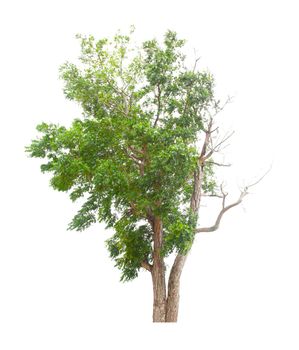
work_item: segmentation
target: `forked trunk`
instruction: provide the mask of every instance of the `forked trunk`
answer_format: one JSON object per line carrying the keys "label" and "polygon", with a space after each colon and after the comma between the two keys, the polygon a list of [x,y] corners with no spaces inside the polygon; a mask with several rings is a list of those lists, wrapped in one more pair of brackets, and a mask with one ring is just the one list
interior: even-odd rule
{"label": "forked trunk", "polygon": [[166,295],[165,266],[163,257],[161,253],[163,233],[162,222],[159,218],[155,218],[153,223],[154,235],[154,242],[152,274],[153,290],[153,322],[177,322],[179,305],[179,300],[180,278],[187,256],[179,254],[176,257],[169,276],[168,285],[168,295]]}
{"label": "forked trunk", "polygon": [[183,267],[185,263],[187,256],[179,255],[176,258],[169,277],[168,286],[168,294],[166,299],[165,271],[164,265],[163,261],[160,261],[160,264],[154,264],[152,272],[153,288],[154,295],[153,314],[153,322],[177,322],[179,306],[179,300],[180,296],[179,292],[180,286],[180,279]]}
{"label": "forked trunk", "polygon": [[[153,222],[154,236],[154,245],[153,260],[152,275],[154,295],[153,316],[153,322],[177,322],[179,306],[180,292],[180,281],[181,275],[187,256],[179,254],[176,257],[171,270],[168,282],[168,288],[167,299],[166,296],[165,271],[164,261],[161,253],[163,234],[162,221],[158,218],[154,218]],[[203,164],[198,161],[198,168],[195,170],[194,175],[193,191],[190,204],[190,208],[197,218],[201,197],[201,186],[203,179]],[[206,151],[205,147],[209,136],[207,136],[201,157],[205,155]]]}

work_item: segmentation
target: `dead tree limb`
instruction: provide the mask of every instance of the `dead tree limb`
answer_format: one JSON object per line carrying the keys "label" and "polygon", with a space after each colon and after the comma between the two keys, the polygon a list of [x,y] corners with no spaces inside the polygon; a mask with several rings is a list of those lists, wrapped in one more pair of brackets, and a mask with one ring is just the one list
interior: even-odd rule
{"label": "dead tree limb", "polygon": [[270,166],[270,169],[262,176],[256,181],[255,182],[244,187],[244,188],[241,192],[239,198],[234,202],[228,205],[226,205],[226,198],[228,194],[224,192],[223,187],[222,185],[221,187],[222,199],[222,208],[219,213],[213,226],[207,227],[198,228],[196,229],[196,233],[203,232],[212,232],[216,231],[219,227],[223,216],[227,211],[241,204],[245,196],[249,194],[248,189],[256,185],[263,180],[264,177],[270,172],[271,168]]}

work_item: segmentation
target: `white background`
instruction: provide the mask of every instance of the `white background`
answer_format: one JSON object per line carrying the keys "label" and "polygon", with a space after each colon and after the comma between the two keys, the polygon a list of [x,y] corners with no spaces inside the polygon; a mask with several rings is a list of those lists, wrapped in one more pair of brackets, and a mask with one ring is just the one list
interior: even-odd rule
{"label": "white background", "polygon": [[[298,74],[299,70],[298,39],[298,14],[295,1],[190,1],[100,1],[11,1],[1,1],[0,16],[1,53],[0,78],[1,153],[0,320],[0,349],[116,349],[120,347],[130,349],[177,348],[200,349],[299,349],[299,297],[298,271],[299,267],[298,196]],[[187,38],[190,52],[195,48],[201,58],[200,65],[213,73],[216,79],[219,96],[234,95],[234,100],[220,117],[225,130],[235,129],[236,133],[227,151],[226,160],[234,164],[227,174],[231,188],[259,177],[273,163],[272,171],[252,192],[243,205],[228,212],[219,231],[198,236],[183,273],[179,324],[151,325],[151,281],[147,272],[143,272],[138,280],[125,284],[119,283],[119,271],[114,268],[103,243],[109,236],[102,225],[96,225],[82,233],[66,231],[67,226],[77,208],[64,193],[54,192],[48,185],[49,177],[40,173],[38,160],[27,159],[23,148],[36,136],[35,127],[40,121],[66,123],[81,114],[76,106],[64,99],[61,83],[58,79],[58,66],[67,60],[75,60],[79,53],[79,46],[74,37],[76,33],[91,34],[100,37],[114,34],[118,28],[126,30],[131,24],[135,24],[138,41],[160,36],[168,29],[176,30],[182,38]],[[206,223],[211,223],[218,208],[216,202],[211,212],[207,212]]]}

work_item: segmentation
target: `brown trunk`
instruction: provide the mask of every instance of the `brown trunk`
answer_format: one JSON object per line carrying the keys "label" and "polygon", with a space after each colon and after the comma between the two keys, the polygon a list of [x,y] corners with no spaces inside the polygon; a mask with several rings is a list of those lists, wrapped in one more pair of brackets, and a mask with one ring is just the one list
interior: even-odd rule
{"label": "brown trunk", "polygon": [[[163,231],[161,218],[153,217],[151,221],[154,233],[154,243],[152,272],[153,290],[154,297],[153,310],[153,322],[177,322],[179,306],[180,293],[180,278],[187,256],[179,254],[176,257],[169,276],[167,299],[166,296],[165,271],[164,259],[161,255],[161,251],[163,240]],[[197,215],[200,203],[201,195],[201,185],[203,178],[203,166],[198,163],[198,168],[194,173],[194,178],[193,191],[190,204],[190,208],[193,213]]]}
{"label": "brown trunk", "polygon": [[168,294],[167,301],[166,318],[166,322],[177,322],[179,306],[180,293],[180,279],[183,267],[186,261],[187,255],[182,255],[178,254],[175,260],[170,273],[168,284]]}
{"label": "brown trunk", "polygon": [[154,241],[153,264],[152,270],[153,292],[153,322],[165,322],[166,312],[166,296],[165,273],[165,269],[164,260],[161,255],[162,239],[163,234],[162,229],[162,222],[159,218],[155,218],[153,226],[154,230]]}
{"label": "brown trunk", "polygon": [[[171,270],[168,282],[168,290],[166,312],[166,322],[177,322],[179,306],[180,292],[180,279],[181,275],[187,256],[188,252],[186,255],[177,254]],[[194,173],[193,191],[190,204],[190,208],[193,213],[197,216],[199,208],[201,196],[201,184],[203,180],[203,167],[199,162],[198,168]]]}

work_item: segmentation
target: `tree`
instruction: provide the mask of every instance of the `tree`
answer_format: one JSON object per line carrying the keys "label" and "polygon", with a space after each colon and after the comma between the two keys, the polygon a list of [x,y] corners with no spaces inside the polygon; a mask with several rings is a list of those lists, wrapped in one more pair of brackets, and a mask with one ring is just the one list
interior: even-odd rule
{"label": "tree", "polygon": [[[82,119],[75,119],[70,127],[44,123],[36,126],[41,135],[26,148],[31,157],[45,158],[46,162],[41,165],[41,172],[51,172],[51,185],[55,190],[68,192],[71,201],[83,200],[82,206],[69,225],[69,229],[82,231],[98,220],[114,230],[114,234],[106,242],[111,257],[121,272],[121,281],[128,281],[137,277],[141,268],[147,270],[152,277],[153,291],[153,322],[176,322],[178,316],[180,277],[189,251],[198,232],[211,232],[217,229],[224,213],[240,203],[247,193],[246,187],[236,202],[226,205],[227,194],[216,183],[214,168],[223,165],[215,161],[215,155],[232,134],[219,138],[219,131],[215,124],[215,116],[223,107],[214,95],[214,80],[210,72],[197,70],[197,58],[192,69],[187,69],[182,51],[185,41],[177,38],[176,32],[167,31],[162,44],[155,40],[146,41],[138,49],[131,44],[131,35],[116,34],[112,40],[79,36],[82,54],[77,65],[68,62],[60,68],[61,78],[65,81],[64,93],[68,99],[79,103],[83,112]],[[222,208],[213,226],[198,228],[200,203],[203,196],[217,196],[222,198]],[[175,257],[166,288],[165,260],[172,253]]]}

